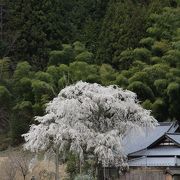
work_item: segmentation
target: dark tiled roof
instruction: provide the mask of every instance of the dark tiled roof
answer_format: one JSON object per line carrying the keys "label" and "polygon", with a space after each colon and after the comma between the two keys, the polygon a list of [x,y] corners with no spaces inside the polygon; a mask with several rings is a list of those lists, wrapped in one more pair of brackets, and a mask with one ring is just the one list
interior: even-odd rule
{"label": "dark tiled roof", "polygon": [[177,146],[160,146],[150,149],[146,149],[130,154],[129,156],[133,157],[138,156],[154,156],[152,157],[157,156],[159,157],[164,156],[180,156],[180,148]]}
{"label": "dark tiled roof", "polygon": [[167,133],[166,136],[170,138],[168,139],[171,139],[179,145],[180,145],[180,133]]}
{"label": "dark tiled roof", "polygon": [[144,129],[144,135],[143,133],[135,132],[130,132],[126,138],[124,140],[125,149],[129,158],[128,163],[130,167],[136,166],[139,167],[144,166],[142,167],[150,166],[161,167],[165,166],[170,167],[175,167],[180,166],[180,133],[175,132],[179,129],[179,125],[176,122],[172,123],[167,122],[165,123],[161,123],[156,127],[153,129],[148,128]]}
{"label": "dark tiled roof", "polygon": [[162,137],[167,133],[175,133],[178,127],[177,123],[167,122],[163,122],[165,123],[161,123],[156,127],[152,129],[153,128],[144,128],[141,133],[138,131],[131,132],[124,138],[123,143],[123,144],[125,148],[125,152],[127,155],[134,152],[144,149],[145,149],[155,142],[156,141]]}
{"label": "dark tiled roof", "polygon": [[140,166],[146,167],[146,166],[150,167],[157,166],[155,167],[171,166],[180,166],[180,159],[175,157],[157,157],[159,158],[155,157],[144,157],[144,156],[140,158],[136,158],[128,161],[129,166],[132,167],[142,167]]}

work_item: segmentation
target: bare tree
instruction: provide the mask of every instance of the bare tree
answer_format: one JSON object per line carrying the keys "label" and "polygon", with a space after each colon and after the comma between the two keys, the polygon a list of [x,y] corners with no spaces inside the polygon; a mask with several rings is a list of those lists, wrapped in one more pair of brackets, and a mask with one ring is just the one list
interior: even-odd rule
{"label": "bare tree", "polygon": [[27,154],[26,154],[23,152],[19,153],[14,157],[14,162],[17,169],[18,170],[20,171],[22,175],[24,180],[25,180],[28,173],[29,173],[29,169],[30,159]]}
{"label": "bare tree", "polygon": [[1,167],[3,169],[1,169],[4,176],[5,180],[15,180],[15,176],[16,176],[17,169],[12,158],[11,157],[10,155],[7,159],[7,160],[4,161]]}

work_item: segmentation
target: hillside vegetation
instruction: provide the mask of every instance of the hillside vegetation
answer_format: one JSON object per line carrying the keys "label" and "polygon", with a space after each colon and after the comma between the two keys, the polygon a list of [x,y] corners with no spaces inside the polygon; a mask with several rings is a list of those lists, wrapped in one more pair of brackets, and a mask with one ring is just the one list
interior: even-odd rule
{"label": "hillside vegetation", "polygon": [[67,85],[74,83],[80,80],[105,85],[116,84],[123,88],[136,92],[144,108],[152,110],[152,114],[160,121],[179,119],[180,115],[180,9],[178,0],[129,0],[125,1],[121,0],[74,0],[62,1],[58,0],[26,1],[16,0],[12,1],[8,0],[4,0],[6,11],[4,18],[4,31],[3,38],[0,43],[0,133],[6,132],[6,136],[2,147],[6,148],[6,143],[16,144],[22,142],[21,134],[27,132],[30,124],[34,123],[34,116],[43,115],[46,103],[53,99],[59,92],[63,88]]}

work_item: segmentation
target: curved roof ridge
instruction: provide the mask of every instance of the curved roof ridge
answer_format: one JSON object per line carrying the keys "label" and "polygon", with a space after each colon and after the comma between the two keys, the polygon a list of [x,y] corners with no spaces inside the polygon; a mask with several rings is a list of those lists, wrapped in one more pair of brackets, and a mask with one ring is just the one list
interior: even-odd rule
{"label": "curved roof ridge", "polygon": [[170,135],[180,135],[180,132],[173,132],[175,133],[170,132],[166,132],[165,134]]}
{"label": "curved roof ridge", "polygon": [[178,127],[178,126],[177,122],[160,122],[159,125],[154,128],[144,128],[144,134],[141,134],[136,132],[130,131],[132,132],[128,132],[127,136],[123,139],[124,147],[125,147],[125,151],[127,154],[127,155],[132,153],[135,152],[148,148],[152,145],[158,141],[163,137],[164,137],[166,133],[175,133],[175,132]]}
{"label": "curved roof ridge", "polygon": [[[177,135],[177,134],[170,134],[166,133],[165,136],[167,138],[172,141],[178,146],[180,146],[180,137],[180,133],[179,135],[178,133],[179,137],[176,136]],[[175,136],[177,137],[172,137]]]}
{"label": "curved roof ridge", "polygon": [[176,131],[178,129],[179,125],[177,120],[175,121],[170,122],[172,123],[170,127],[167,132],[172,132],[172,133]]}

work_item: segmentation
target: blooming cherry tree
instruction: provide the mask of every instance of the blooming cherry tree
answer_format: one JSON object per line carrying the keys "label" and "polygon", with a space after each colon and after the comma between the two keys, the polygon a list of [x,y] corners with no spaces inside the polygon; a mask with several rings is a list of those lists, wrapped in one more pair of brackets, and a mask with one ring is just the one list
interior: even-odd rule
{"label": "blooming cherry tree", "polygon": [[61,151],[69,150],[78,154],[82,162],[84,157],[84,151],[94,155],[103,166],[122,166],[124,162],[125,154],[123,150],[122,141],[126,134],[133,128],[139,128],[147,126],[153,127],[153,126],[157,125],[157,121],[150,115],[150,111],[144,109],[140,106],[135,93],[125,90],[113,85],[106,87],[104,87],[98,84],[91,84],[80,81],[73,85],[67,87],[60,91],[59,95],[46,105],[46,115],[38,117],[34,119],[40,123],[37,125],[32,125],[28,133],[23,135],[26,142],[24,147],[34,152],[43,151],[47,151],[53,149],[57,155]]}

